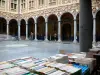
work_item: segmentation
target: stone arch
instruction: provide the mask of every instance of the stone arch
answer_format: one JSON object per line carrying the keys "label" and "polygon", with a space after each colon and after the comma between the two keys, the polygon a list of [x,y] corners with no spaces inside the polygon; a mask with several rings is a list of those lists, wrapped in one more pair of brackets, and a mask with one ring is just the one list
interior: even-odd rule
{"label": "stone arch", "polygon": [[17,36],[18,38],[18,23],[16,19],[11,19],[9,22],[9,34],[14,37],[16,37]]}
{"label": "stone arch", "polygon": [[[61,15],[61,38],[62,38],[62,41],[73,41],[73,38],[74,38],[74,17],[73,17],[73,14],[69,13],[69,12],[64,13]],[[65,27],[63,32],[63,27]],[[68,25],[68,26],[64,26],[64,25]],[[69,29],[71,29],[70,31]],[[68,33],[67,30],[68,30]],[[69,27],[67,28],[67,27]],[[69,28],[69,29],[68,29]]]}
{"label": "stone arch", "polygon": [[21,26],[20,30],[21,28],[20,32],[21,30],[21,39],[24,40],[25,40],[26,36],[26,21],[23,19],[21,19],[20,24],[21,24],[20,28]]}
{"label": "stone arch", "polygon": [[94,14],[95,18],[97,14],[100,10],[99,8],[97,11],[96,9],[96,12]]}
{"label": "stone arch", "polygon": [[64,11],[64,12],[61,13],[61,17],[65,14],[67,13],[72,15],[73,19],[74,18],[74,14],[73,13]]}
{"label": "stone arch", "polygon": [[99,10],[96,14],[96,41],[100,41],[100,12]]}
{"label": "stone arch", "polygon": [[48,16],[48,40],[58,40],[58,38],[56,37],[58,37],[57,33],[58,35],[58,17],[54,14],[52,14]]}
{"label": "stone arch", "polygon": [[[28,35],[29,39],[33,40],[34,38],[35,40],[35,23],[34,18],[30,17],[27,21],[28,21]],[[31,38],[31,33],[33,33],[32,37]]]}
{"label": "stone arch", "polygon": [[5,18],[1,17],[0,18],[0,34],[6,34],[6,29],[7,31],[6,27],[7,29],[7,22]]}
{"label": "stone arch", "polygon": [[40,40],[44,40],[45,38],[44,39],[45,33],[45,20],[43,16],[39,16],[37,19],[37,39]]}

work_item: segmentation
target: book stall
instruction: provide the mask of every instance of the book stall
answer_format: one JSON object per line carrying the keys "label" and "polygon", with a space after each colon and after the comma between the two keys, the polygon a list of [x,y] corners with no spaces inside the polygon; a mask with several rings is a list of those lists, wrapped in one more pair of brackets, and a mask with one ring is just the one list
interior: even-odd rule
{"label": "book stall", "polygon": [[38,59],[33,57],[26,57],[18,59],[10,60],[8,61],[0,62],[0,75],[59,75],[57,74],[62,75],[90,75],[86,73],[89,72],[89,67],[86,65],[82,65],[74,63],[73,65],[73,63],[69,63],[69,60],[68,55],[58,54],[57,55],[42,59]]}

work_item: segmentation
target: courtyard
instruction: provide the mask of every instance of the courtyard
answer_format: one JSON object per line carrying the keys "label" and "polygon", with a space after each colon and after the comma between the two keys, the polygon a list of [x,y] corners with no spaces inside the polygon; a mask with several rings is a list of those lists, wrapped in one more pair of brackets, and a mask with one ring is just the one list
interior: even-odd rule
{"label": "courtyard", "polygon": [[100,0],[0,0],[0,75],[59,75],[100,75],[100,23]]}
{"label": "courtyard", "polygon": [[69,53],[76,52],[74,53],[79,52],[80,52],[79,49],[79,44],[75,44],[71,42],[60,42],[62,43],[55,42],[51,42],[47,41],[49,42],[39,41],[1,41],[0,44],[0,61],[5,61],[14,59],[24,57],[30,56],[41,59],[44,58],[49,58],[47,57],[52,56],[59,53],[59,50],[64,50]]}

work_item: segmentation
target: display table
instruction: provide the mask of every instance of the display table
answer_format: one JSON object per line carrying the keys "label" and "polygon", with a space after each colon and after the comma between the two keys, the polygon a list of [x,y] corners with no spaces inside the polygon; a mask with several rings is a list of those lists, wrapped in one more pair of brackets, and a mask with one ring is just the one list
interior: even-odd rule
{"label": "display table", "polygon": [[[82,75],[83,69],[80,67],[76,67],[76,66],[72,64],[68,64],[67,62],[65,64],[65,61],[69,61],[67,60],[69,59],[65,59],[64,61],[63,57],[67,58],[66,57],[66,55],[64,55],[58,54],[52,57],[57,60],[60,58],[60,60],[64,62],[64,63],[59,63],[55,61],[47,61],[51,59],[46,58],[48,59],[40,59],[42,60],[30,57],[28,58],[24,58],[16,59],[5,62],[0,62],[0,75],[6,74],[11,75]],[[89,67],[86,67],[86,70],[84,70],[87,74],[88,70],[87,72],[88,68]]]}
{"label": "display table", "polygon": [[97,47],[98,48],[93,48],[88,51],[91,52],[96,53],[96,54],[100,52],[100,46],[99,48]]}
{"label": "display table", "polygon": [[93,69],[94,60],[96,59],[92,58],[79,58],[75,59],[75,62],[83,65],[87,65],[90,69],[90,73]]}
{"label": "display table", "polygon": [[98,54],[100,52],[100,48],[91,48],[93,49],[89,49],[89,53],[88,51],[86,57],[90,58],[94,58],[93,57],[94,54]]}

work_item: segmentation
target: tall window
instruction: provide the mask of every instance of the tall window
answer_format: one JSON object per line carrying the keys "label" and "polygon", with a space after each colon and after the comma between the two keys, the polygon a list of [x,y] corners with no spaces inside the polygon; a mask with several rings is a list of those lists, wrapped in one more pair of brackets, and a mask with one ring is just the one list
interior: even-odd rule
{"label": "tall window", "polygon": [[16,11],[17,9],[17,0],[11,0],[11,9],[12,11]]}
{"label": "tall window", "polygon": [[34,0],[29,0],[29,10],[33,9],[35,5],[34,2]]}
{"label": "tall window", "polygon": [[56,5],[56,0],[49,0],[49,5]]}
{"label": "tall window", "polygon": [[25,9],[25,0],[21,0],[21,9]]}
{"label": "tall window", "polygon": [[39,5],[43,5],[44,4],[44,0],[39,0]]}
{"label": "tall window", "polygon": [[0,7],[5,7],[5,0],[0,0]]}

